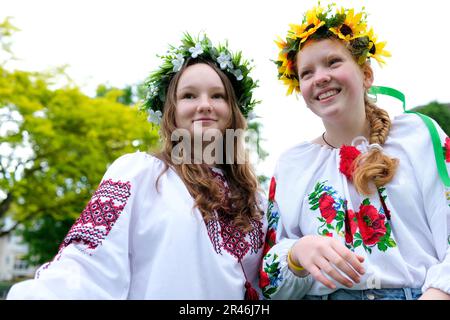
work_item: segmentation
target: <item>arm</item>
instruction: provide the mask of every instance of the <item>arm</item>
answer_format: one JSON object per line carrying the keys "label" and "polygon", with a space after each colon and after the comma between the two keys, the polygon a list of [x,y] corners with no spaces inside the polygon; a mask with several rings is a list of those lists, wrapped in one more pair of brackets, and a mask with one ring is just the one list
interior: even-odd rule
{"label": "arm", "polygon": [[130,222],[134,205],[136,188],[135,179],[136,171],[130,168],[137,165],[133,155],[127,155],[114,162],[107,171],[102,181],[81,215],[72,227],[61,245],[58,253],[54,259],[40,268],[36,273],[35,279],[24,281],[13,286],[8,295],[7,299],[127,299],[130,280],[129,251],[129,244]]}
{"label": "arm", "polygon": [[269,191],[269,197],[267,214],[268,224],[268,230],[264,250],[264,254],[260,274],[260,286],[263,294],[266,299],[300,299],[308,292],[312,285],[313,280],[310,276],[302,277],[297,277],[289,268],[287,260],[288,253],[290,248],[298,239],[288,239],[286,235],[280,219],[280,215],[277,203],[275,200],[276,182],[275,178],[272,178]]}
{"label": "arm", "polygon": [[[424,206],[429,228],[431,232],[431,240],[436,256],[436,263],[428,268],[424,284],[422,290],[424,293],[421,299],[450,299],[450,193],[450,187],[446,188],[438,175],[437,166],[429,133],[424,130],[421,146],[420,155],[431,157],[418,162],[421,166],[416,168],[418,179],[421,183],[424,202]],[[438,132],[443,149],[444,155],[444,161],[448,172],[450,172],[450,140],[436,122],[433,121],[434,125]]]}

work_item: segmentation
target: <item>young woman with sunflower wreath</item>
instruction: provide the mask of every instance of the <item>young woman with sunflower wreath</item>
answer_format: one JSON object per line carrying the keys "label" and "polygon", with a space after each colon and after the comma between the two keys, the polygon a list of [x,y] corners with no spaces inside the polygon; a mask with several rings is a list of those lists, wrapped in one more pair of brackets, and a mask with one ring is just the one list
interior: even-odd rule
{"label": "young woman with sunflower wreath", "polygon": [[[324,8],[319,5],[308,11],[300,25],[292,25],[285,40],[277,40],[280,51],[277,61],[278,76],[288,87],[288,93],[300,93],[309,109],[324,121],[325,133],[310,142],[303,142],[284,153],[278,161],[270,188],[268,217],[269,229],[260,278],[260,283],[264,296],[269,299],[450,299],[450,201],[436,164],[434,152],[442,158],[442,145],[446,156],[449,152],[449,139],[433,120],[430,125],[436,128],[437,148],[432,145],[427,125],[416,115],[407,113],[391,119],[386,111],[377,107],[369,94],[374,78],[370,62],[372,58],[384,64],[383,56],[389,56],[384,42],[378,42],[373,30],[368,28],[364,11],[357,13],[352,9],[336,9],[335,4]],[[449,170],[450,158],[440,159]]]}

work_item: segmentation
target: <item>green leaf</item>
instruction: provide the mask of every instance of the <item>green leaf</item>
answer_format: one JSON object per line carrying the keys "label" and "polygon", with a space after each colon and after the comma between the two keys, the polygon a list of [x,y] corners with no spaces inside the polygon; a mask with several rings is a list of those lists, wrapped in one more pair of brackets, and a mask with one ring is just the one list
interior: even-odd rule
{"label": "green leaf", "polygon": [[383,242],[378,242],[377,246],[379,250],[385,252],[387,250],[388,246]]}
{"label": "green leaf", "polygon": [[318,194],[318,192],[313,192],[309,195],[308,199],[310,200],[316,198]]}
{"label": "green leaf", "polygon": [[340,221],[339,223],[338,221],[336,228],[337,232],[340,232],[342,230],[344,223],[344,221]]}
{"label": "green leaf", "polygon": [[354,247],[358,247],[362,245],[362,240],[356,240],[354,243]]}
{"label": "green leaf", "polygon": [[271,295],[276,292],[277,288],[275,287],[271,287],[268,289],[264,290],[264,293],[268,295]]}
{"label": "green leaf", "polygon": [[390,247],[392,247],[392,248],[397,246],[396,242],[392,239],[390,239],[387,241],[387,245]]}
{"label": "green leaf", "polygon": [[313,210],[317,210],[319,208],[319,204],[317,204],[313,206],[309,209]]}
{"label": "green leaf", "polygon": [[365,198],[367,199],[364,199],[362,203],[364,204],[362,205],[370,205],[371,204],[369,198]]}
{"label": "green leaf", "polygon": [[354,235],[355,239],[363,240],[362,239],[362,238],[360,234],[361,233],[355,233]]}

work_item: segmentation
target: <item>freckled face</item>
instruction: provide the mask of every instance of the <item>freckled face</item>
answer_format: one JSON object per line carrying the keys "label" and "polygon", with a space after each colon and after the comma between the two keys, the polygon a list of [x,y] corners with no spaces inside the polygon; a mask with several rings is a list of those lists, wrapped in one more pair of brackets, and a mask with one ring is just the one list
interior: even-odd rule
{"label": "freckled face", "polygon": [[370,87],[373,81],[372,74],[366,75],[362,68],[356,63],[348,50],[341,41],[337,40],[325,39],[326,40],[312,41],[308,42],[300,51],[297,55],[297,69],[300,81],[300,88],[304,99],[308,107],[317,115],[325,121],[339,121],[346,117],[350,117],[356,112],[362,112],[364,109],[364,97],[365,89]]}

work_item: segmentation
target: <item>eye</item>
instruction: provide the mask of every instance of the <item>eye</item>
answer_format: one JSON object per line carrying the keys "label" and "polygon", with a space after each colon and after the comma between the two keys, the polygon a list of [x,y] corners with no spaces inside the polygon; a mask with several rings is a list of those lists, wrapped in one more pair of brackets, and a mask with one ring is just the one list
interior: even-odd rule
{"label": "eye", "polygon": [[341,58],[337,58],[338,57],[334,58],[331,58],[329,61],[329,66],[337,66],[335,65],[339,63],[343,61],[342,60]]}
{"label": "eye", "polygon": [[182,94],[181,99],[186,99],[188,100],[193,99],[195,98],[194,94],[190,93],[187,92],[187,93]]}
{"label": "eye", "polygon": [[311,75],[311,71],[309,70],[303,70],[305,71],[301,72],[300,77],[300,79],[304,79],[309,77]]}
{"label": "eye", "polygon": [[225,101],[225,94],[221,93],[216,93],[212,95],[212,98],[215,99],[224,99]]}

